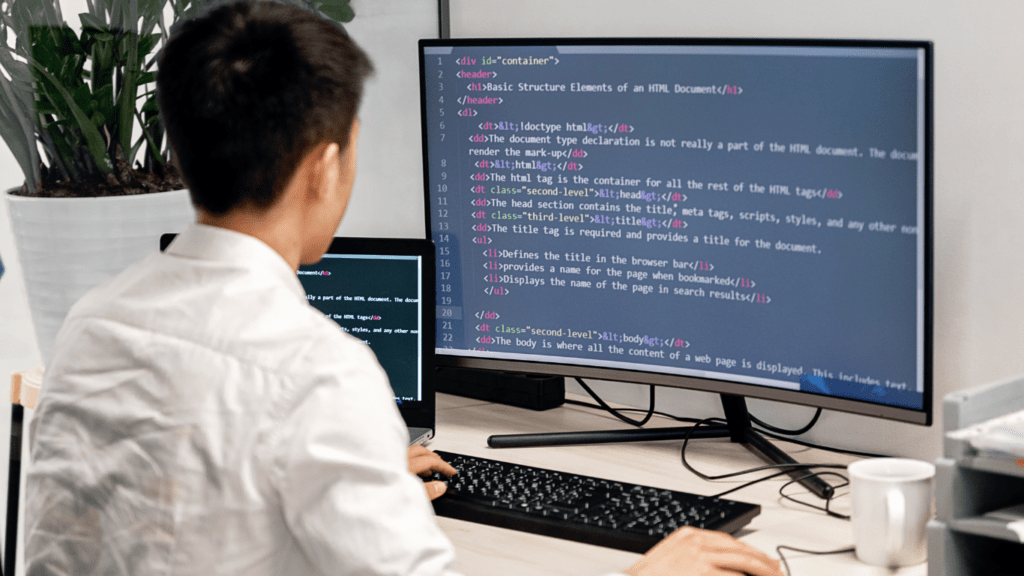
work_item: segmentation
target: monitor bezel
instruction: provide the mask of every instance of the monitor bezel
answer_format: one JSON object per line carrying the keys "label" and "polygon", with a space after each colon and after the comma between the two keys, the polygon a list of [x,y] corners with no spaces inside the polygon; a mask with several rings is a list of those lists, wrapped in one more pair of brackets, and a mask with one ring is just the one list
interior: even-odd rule
{"label": "monitor bezel", "polygon": [[423,159],[425,223],[428,236],[432,238],[427,120],[425,47],[501,46],[620,45],[735,46],[920,49],[925,53],[924,76],[924,280],[923,405],[920,410],[810,392],[789,390],[714,379],[583,365],[471,357],[447,354],[440,348],[436,350],[436,366],[529,373],[537,373],[656,385],[776,401],[928,426],[933,423],[933,230],[934,224],[933,201],[933,88],[934,50],[932,41],[914,40],[894,40],[746,38],[597,38],[494,38],[424,39],[419,41],[418,52],[420,79],[421,134]]}

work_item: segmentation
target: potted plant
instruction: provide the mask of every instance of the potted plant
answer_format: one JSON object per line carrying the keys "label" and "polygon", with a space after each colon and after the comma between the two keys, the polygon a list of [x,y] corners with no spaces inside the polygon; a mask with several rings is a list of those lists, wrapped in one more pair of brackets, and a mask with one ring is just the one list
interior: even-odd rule
{"label": "potted plant", "polygon": [[[0,4],[0,132],[25,175],[25,185],[5,193],[38,343],[45,364],[49,358],[54,338],[72,304],[92,287],[111,277],[157,248],[160,234],[179,231],[195,218],[190,200],[167,143],[157,109],[154,84],[157,56],[174,22],[222,0],[89,0],[87,12],[79,15],[81,30],[78,34],[64,21],[58,0],[20,0]],[[348,0],[285,0],[338,22],[350,22],[354,16]]]}

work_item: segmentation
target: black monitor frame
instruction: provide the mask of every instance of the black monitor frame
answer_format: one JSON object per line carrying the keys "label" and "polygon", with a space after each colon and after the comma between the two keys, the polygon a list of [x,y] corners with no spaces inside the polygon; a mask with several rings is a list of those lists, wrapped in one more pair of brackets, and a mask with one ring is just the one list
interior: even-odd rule
{"label": "black monitor frame", "polygon": [[783,39],[629,38],[574,38],[494,39],[475,39],[420,40],[419,52],[426,230],[432,234],[428,145],[425,58],[423,49],[427,47],[494,46],[627,45],[746,46],[921,49],[925,51],[924,111],[924,233],[923,407],[919,410],[803,391],[788,390],[722,380],[580,365],[447,355],[441,347],[437,351],[436,362],[438,366],[526,373],[536,373],[657,385],[717,393],[727,397],[748,397],[808,406],[929,426],[933,420],[933,212],[933,85],[934,51],[931,41],[915,41]]}

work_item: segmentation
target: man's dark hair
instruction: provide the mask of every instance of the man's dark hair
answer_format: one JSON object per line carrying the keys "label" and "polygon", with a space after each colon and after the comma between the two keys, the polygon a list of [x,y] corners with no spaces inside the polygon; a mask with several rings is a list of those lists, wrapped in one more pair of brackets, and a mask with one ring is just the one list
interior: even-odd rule
{"label": "man's dark hair", "polygon": [[345,151],[362,92],[364,79],[373,71],[368,56],[334,23],[299,8],[271,2],[249,1],[219,7],[198,18],[181,23],[164,48],[157,70],[157,98],[171,148],[189,188],[194,205],[216,216],[248,203],[264,209],[276,201],[303,158],[314,146],[334,141]]}

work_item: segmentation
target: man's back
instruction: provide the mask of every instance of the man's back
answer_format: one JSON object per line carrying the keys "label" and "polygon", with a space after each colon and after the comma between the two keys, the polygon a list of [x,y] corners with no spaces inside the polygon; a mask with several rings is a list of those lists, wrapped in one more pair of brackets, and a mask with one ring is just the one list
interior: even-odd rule
{"label": "man's back", "polygon": [[[336,563],[352,536],[346,522],[320,512],[323,500],[356,517],[388,513],[389,502],[364,502],[358,479],[345,489],[335,487],[347,475],[386,475],[381,484],[399,484],[416,517],[431,518],[422,489],[404,470],[404,431],[384,374],[368,349],[310,308],[295,274],[272,250],[249,236],[198,225],[185,232],[166,254],[155,254],[88,295],[74,309],[61,332],[32,429],[32,461],[27,482],[29,524],[26,552],[28,574],[205,574],[216,572],[255,574],[308,574]],[[368,532],[361,548],[387,546]],[[330,470],[340,474],[333,481],[321,477]],[[313,454],[319,447],[337,451],[332,454]],[[366,447],[368,434],[377,445]]]}

